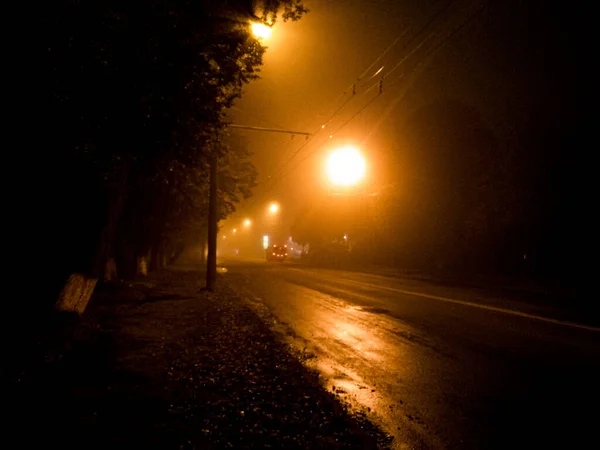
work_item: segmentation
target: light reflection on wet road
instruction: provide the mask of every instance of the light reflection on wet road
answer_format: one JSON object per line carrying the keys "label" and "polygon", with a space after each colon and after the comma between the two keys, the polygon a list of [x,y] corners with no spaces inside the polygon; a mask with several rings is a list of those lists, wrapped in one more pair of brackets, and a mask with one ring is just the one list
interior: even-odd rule
{"label": "light reflection on wet road", "polygon": [[228,270],[224,275],[234,286],[284,326],[293,345],[310,356],[306,363],[322,372],[327,387],[358,409],[364,410],[394,436],[397,448],[531,448],[565,439],[568,447],[583,436],[586,430],[582,425],[594,417],[583,411],[598,391],[596,385],[600,375],[600,329],[563,323],[558,312],[511,302],[480,290],[451,288],[408,279],[397,279],[351,272],[300,268],[288,265],[230,261],[224,264]]}

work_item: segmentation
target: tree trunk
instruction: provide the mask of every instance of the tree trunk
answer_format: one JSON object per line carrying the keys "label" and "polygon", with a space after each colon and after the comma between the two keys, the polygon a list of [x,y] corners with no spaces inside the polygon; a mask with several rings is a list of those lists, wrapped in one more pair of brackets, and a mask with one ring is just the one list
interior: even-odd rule
{"label": "tree trunk", "polygon": [[114,251],[119,219],[123,210],[126,197],[126,190],[127,172],[125,166],[120,175],[120,179],[111,186],[107,186],[108,205],[105,225],[101,233],[92,263],[87,274],[73,273],[66,282],[55,305],[57,310],[65,312],[73,312],[79,314],[83,314],[99,279],[104,278],[106,274],[105,270],[110,267],[111,276],[116,276],[116,265],[114,261]]}
{"label": "tree trunk", "polygon": [[218,193],[217,182],[217,172],[218,174],[217,164],[218,160],[216,155],[212,155],[210,163],[210,182],[209,205],[208,230],[208,249],[207,264],[206,287],[208,291],[213,291],[215,287],[217,272],[217,262],[216,253],[218,226],[218,208],[217,197]]}
{"label": "tree trunk", "polygon": [[113,190],[108,193],[109,198],[106,224],[101,232],[100,241],[97,247],[91,274],[92,278],[99,278],[103,275],[103,271],[106,263],[109,258],[114,257],[115,244],[119,221],[125,204],[126,196],[126,173],[124,173],[121,180],[116,187],[112,188]]}
{"label": "tree trunk", "polygon": [[174,263],[178,260],[185,248],[185,244],[181,243],[176,246],[173,254],[170,258],[169,260],[169,264],[173,264]]}
{"label": "tree trunk", "polygon": [[162,239],[157,239],[157,240],[151,249],[150,262],[150,271],[155,272],[159,271],[163,268],[165,263],[164,246]]}
{"label": "tree trunk", "polygon": [[155,272],[159,270],[159,252],[158,245],[156,244],[152,246],[150,253],[150,269],[148,269],[152,272]]}
{"label": "tree trunk", "polygon": [[142,276],[146,277],[148,274],[148,259],[146,255],[141,255],[136,257],[136,275],[138,276]]}
{"label": "tree trunk", "polygon": [[103,281],[113,281],[117,279],[117,268],[115,258],[111,257],[106,261],[103,277]]}
{"label": "tree trunk", "polygon": [[206,258],[207,236],[207,230],[203,229],[200,234],[199,245],[199,259],[200,265],[204,267],[206,264]]}
{"label": "tree trunk", "polygon": [[136,253],[131,242],[121,239],[117,245],[117,266],[119,278],[125,280],[132,280],[137,275]]}

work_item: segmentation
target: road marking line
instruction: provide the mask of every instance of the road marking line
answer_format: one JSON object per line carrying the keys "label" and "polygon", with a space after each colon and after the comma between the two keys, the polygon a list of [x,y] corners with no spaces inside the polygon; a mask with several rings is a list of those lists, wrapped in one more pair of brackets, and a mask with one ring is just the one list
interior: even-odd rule
{"label": "road marking line", "polygon": [[[451,303],[512,315],[541,321],[554,324],[576,328],[583,329],[590,331],[600,332],[600,327],[591,326],[572,322],[549,318],[533,314],[526,313],[514,310],[497,307],[466,301],[417,292],[379,285],[348,279],[343,279],[345,281],[378,289],[382,289],[394,292],[441,301]],[[307,272],[301,269],[289,268],[292,270]],[[314,274],[322,279],[324,278],[313,272],[308,272]]]}

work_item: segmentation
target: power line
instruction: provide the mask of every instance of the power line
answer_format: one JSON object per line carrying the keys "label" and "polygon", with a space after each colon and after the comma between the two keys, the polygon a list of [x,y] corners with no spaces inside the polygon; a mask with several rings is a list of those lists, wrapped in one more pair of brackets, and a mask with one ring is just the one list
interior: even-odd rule
{"label": "power line", "polygon": [[[370,100],[354,114],[348,119],[339,127],[336,129],[332,135],[339,132],[355,118],[375,101],[379,97],[379,93],[378,95],[374,97]],[[300,164],[306,160],[319,150],[319,147],[312,152],[305,156],[303,159],[299,160],[297,164],[290,169],[290,171],[297,167]]]}
{"label": "power line", "polygon": [[[419,35],[423,32],[438,18],[457,0],[450,0],[446,5],[439,10],[413,37],[403,46],[403,49],[407,48]],[[390,49],[394,47],[397,42],[409,31],[408,26],[401,34],[397,36],[393,42],[389,45],[363,73],[358,79],[359,82],[368,72]],[[376,74],[375,74],[366,81],[370,81]],[[402,61],[396,65],[396,67],[402,63]],[[402,60],[404,61],[410,54]]]}
{"label": "power line", "polygon": [[[422,59],[417,65],[417,67],[425,62],[425,60],[433,54],[443,45],[449,41],[453,37],[461,30],[471,22],[480,14],[482,13],[489,4],[489,0],[484,0],[484,1],[481,7],[465,21],[451,32],[426,53]],[[405,73],[401,73],[398,77],[394,78],[391,82],[386,83],[386,87],[391,86],[403,77],[404,77]]]}
{"label": "power line", "polygon": [[[409,40],[409,42],[402,48],[406,48],[447,10],[456,0],[450,0]],[[358,78],[359,84],[361,80],[382,57],[409,31],[407,27],[400,35],[396,37],[392,43],[381,53],[378,56]],[[356,95],[355,84],[352,85],[353,91],[352,96],[345,101],[314,134],[315,135],[325,128],[339,113]],[[276,176],[280,173],[287,164],[288,164],[310,143],[310,138],[292,154],[272,175]],[[436,33],[430,33],[421,43],[404,57],[400,62],[395,65],[389,73],[391,73],[404,62],[428,40]],[[364,94],[370,92],[375,86],[379,86],[381,94],[382,85],[382,81],[380,80],[365,91]],[[367,81],[372,79],[384,68],[382,67],[371,77]]]}
{"label": "power line", "polygon": [[[404,31],[395,38],[393,42],[389,44],[383,52],[379,54],[376,58],[358,78],[357,76],[357,82],[349,85],[336,99],[333,103],[337,103],[347,92],[350,89],[352,89],[354,94],[356,86],[361,84],[364,77],[372,68],[387,52],[393,48],[402,37],[408,32],[409,28],[407,26]],[[369,78],[367,82],[371,80],[379,71]]]}
{"label": "power line", "polygon": [[401,65],[413,54],[423,46],[431,37],[435,36],[435,32],[436,31],[432,32],[422,41],[410,52],[387,73],[386,76],[387,78],[392,73]]}
{"label": "power line", "polygon": [[[278,181],[282,176],[284,168],[312,141],[314,137],[324,129],[327,124],[331,122],[348,103],[356,97],[356,83],[349,86],[352,90],[352,95],[341,105],[340,105],[321,127],[314,132],[274,173],[274,177],[270,177],[268,182],[271,183]],[[405,44],[403,48],[407,48],[416,39],[440,17],[456,0],[449,0],[409,41]],[[382,57],[407,33],[409,28],[407,28],[378,56],[358,78],[358,84],[360,84],[361,80]],[[415,48],[398,63],[392,69],[387,75],[391,74],[395,70],[431,38],[436,32],[432,32]],[[378,96],[376,96],[369,101],[332,133],[332,135],[338,132],[370,105],[371,105]],[[378,85],[380,90],[379,94],[382,94],[382,88],[383,76],[382,79],[363,92],[362,94],[366,94]],[[318,148],[312,152],[293,166],[291,170],[295,168],[318,150]],[[383,65],[376,73],[366,81],[372,80],[383,69]],[[348,89],[346,89],[336,100],[336,102],[346,94]],[[267,188],[265,194],[272,189]],[[254,201],[257,201],[255,196]]]}
{"label": "power line", "polygon": [[[451,32],[426,53],[418,64],[411,70],[414,72],[418,70],[423,64],[425,64],[430,57],[445,44],[451,40],[456,34],[470,23],[482,13],[489,4],[489,0],[485,0],[479,9],[460,25]],[[404,94],[400,93],[400,95],[394,100],[392,104],[388,106],[387,110],[383,112],[378,121],[380,124],[385,115],[389,114],[391,110],[397,107],[398,103],[405,98],[406,91]],[[388,88],[406,75],[404,72],[386,85]],[[372,130],[363,141],[363,144],[365,142],[374,134],[375,130]],[[376,128],[378,124],[373,127]]]}
{"label": "power line", "polygon": [[438,49],[444,44],[448,41],[462,29],[471,22],[484,11],[487,6],[489,6],[489,0],[484,0],[483,4],[477,11],[458,27],[454,30],[433,48],[429,53],[430,54],[434,53]]}
{"label": "power line", "polygon": [[[366,103],[357,111],[334,131],[331,136],[332,136],[340,131],[344,128],[354,119],[362,112],[368,107],[378,98],[380,94],[379,94],[372,98]],[[292,171],[318,151],[321,149],[318,147],[298,161],[295,165],[286,172],[282,173],[279,177],[280,178],[285,175]]]}
{"label": "power line", "polygon": [[399,40],[408,32],[409,28],[407,26],[401,34],[397,36],[393,42],[385,49],[357,79],[359,83],[362,79],[371,69],[390,49],[394,47]]}
{"label": "power line", "polygon": [[350,97],[336,109],[332,115],[313,133],[310,136],[290,157],[283,162],[280,166],[273,174],[273,176],[277,176],[279,172],[281,172],[285,166],[291,162],[302,150],[305,147],[309,144],[313,137],[319,133],[325,128],[327,124],[331,122],[335,117],[354,97],[354,92],[353,95]]}
{"label": "power line", "polygon": [[[477,11],[430,50],[417,65],[415,69],[425,62],[423,61],[431,55],[477,17],[489,4],[487,0]],[[333,135],[339,132],[363,111],[373,103],[379,96],[380,93],[365,104],[330,135]],[[284,175],[288,174],[318,151],[321,148],[317,148],[296,163],[292,168],[280,175],[276,181]],[[379,84],[379,82],[374,84],[363,93],[365,94],[371,90]],[[405,75],[403,72],[400,76],[393,80],[392,84],[397,81]],[[418,46],[410,53],[407,57],[422,45],[431,35]],[[446,6],[454,2],[456,0],[451,0]],[[405,57],[396,67],[406,59]]]}
{"label": "power line", "polygon": [[[352,84],[340,94],[334,103],[335,103],[347,93],[349,87],[352,89],[352,95],[338,107],[324,123],[313,134],[313,136],[317,134],[327,126],[351,100],[355,98],[356,92],[356,85],[361,83],[362,79],[381,58],[383,58],[387,52],[393,48],[402,37],[408,32],[409,28],[408,27],[395,38],[393,42],[386,47],[357,79],[357,83]],[[295,151],[273,174],[275,176],[284,169],[286,165],[290,163],[309,143],[312,137],[308,139],[308,140]],[[367,80],[367,82],[374,78],[383,68],[383,67]]]}

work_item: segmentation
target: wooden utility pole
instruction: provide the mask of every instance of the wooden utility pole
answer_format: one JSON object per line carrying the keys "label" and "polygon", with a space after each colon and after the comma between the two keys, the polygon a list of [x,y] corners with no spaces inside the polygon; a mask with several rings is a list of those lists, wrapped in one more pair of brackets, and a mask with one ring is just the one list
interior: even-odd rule
{"label": "wooden utility pole", "polygon": [[207,262],[206,289],[211,292],[214,291],[217,272],[217,257],[216,257],[218,218],[219,218],[217,192],[218,158],[216,154],[212,154],[210,161],[210,177],[209,206],[208,229],[208,247]]}
{"label": "wooden utility pole", "polygon": [[[218,167],[218,158],[216,154],[210,156],[210,175],[208,230],[208,245],[207,260],[206,289],[211,292],[214,291],[217,275],[217,259],[216,255],[217,247],[217,239],[219,215],[218,206],[218,191],[217,187]],[[230,124],[229,128],[239,128],[257,131],[285,133],[293,135],[297,134],[304,135],[308,138],[310,133],[278,129],[272,129],[257,127]]]}

